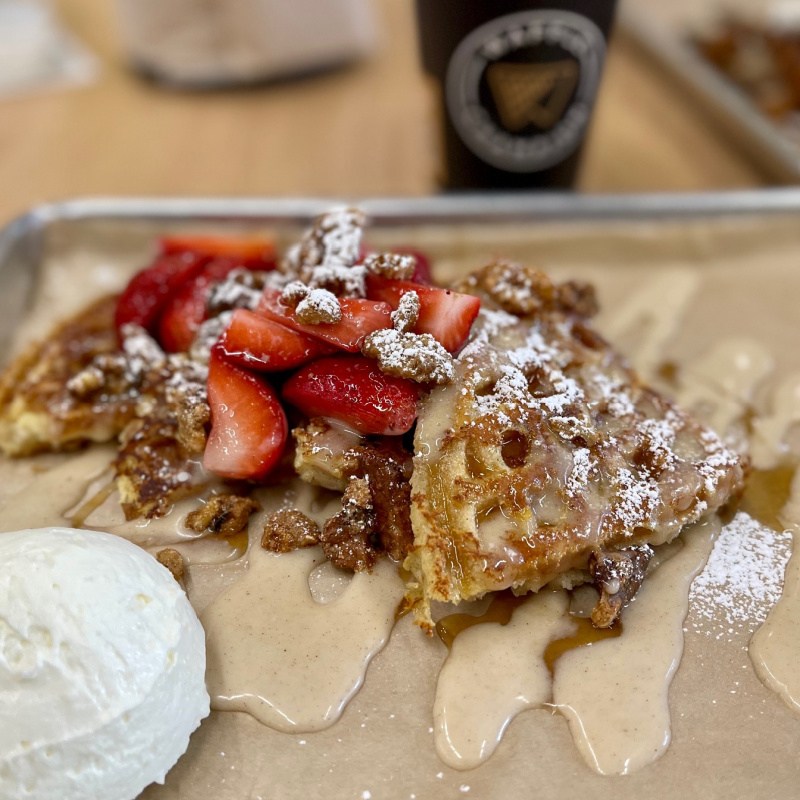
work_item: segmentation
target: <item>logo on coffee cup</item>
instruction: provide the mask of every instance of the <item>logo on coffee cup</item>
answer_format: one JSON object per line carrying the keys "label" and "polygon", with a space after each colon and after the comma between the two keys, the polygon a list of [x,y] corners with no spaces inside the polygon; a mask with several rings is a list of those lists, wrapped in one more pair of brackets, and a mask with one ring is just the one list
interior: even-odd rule
{"label": "logo on coffee cup", "polygon": [[451,120],[460,138],[473,153],[492,166],[511,172],[537,172],[561,162],[576,150],[584,136],[599,81],[605,48],[603,35],[594,23],[585,17],[569,12],[554,10],[530,10],[497,18],[475,29],[459,43],[450,60],[445,82],[446,102]]}

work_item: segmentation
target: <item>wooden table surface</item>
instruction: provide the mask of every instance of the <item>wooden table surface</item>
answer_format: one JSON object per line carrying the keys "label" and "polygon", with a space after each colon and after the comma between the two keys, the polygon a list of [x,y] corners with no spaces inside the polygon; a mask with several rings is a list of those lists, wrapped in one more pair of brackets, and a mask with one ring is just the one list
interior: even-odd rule
{"label": "wooden table surface", "polygon": [[[434,100],[418,66],[411,0],[377,0],[383,40],[376,56],[354,67],[302,80],[245,90],[193,93],[165,89],[141,80],[129,70],[118,39],[113,4],[106,0],[59,0],[63,20],[101,58],[100,78],[89,86],[0,100],[0,222],[40,202],[87,195],[296,196],[422,195],[436,191],[437,130]],[[764,185],[765,177],[710,127],[687,98],[624,37],[612,40],[579,187],[588,192],[721,189]]]}

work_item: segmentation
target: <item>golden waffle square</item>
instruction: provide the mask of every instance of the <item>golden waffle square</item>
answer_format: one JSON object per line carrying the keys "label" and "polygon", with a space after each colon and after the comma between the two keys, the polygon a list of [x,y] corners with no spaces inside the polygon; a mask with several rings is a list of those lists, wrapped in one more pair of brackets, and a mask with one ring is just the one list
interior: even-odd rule
{"label": "golden waffle square", "polygon": [[[416,543],[404,566],[412,573],[409,595],[421,625],[431,626],[430,601],[454,603],[509,588],[520,594],[554,582],[567,587],[586,581],[590,556],[607,550],[668,543],[687,525],[720,508],[744,486],[744,462],[712,432],[640,380],[622,357],[587,324],[587,289],[570,285],[555,286],[542,274],[506,271],[513,281],[485,280],[496,268],[469,282],[470,291],[484,290],[496,308],[481,312],[471,339],[457,360],[455,382],[433,390],[422,405],[416,430],[411,512]],[[523,316],[512,315],[498,305],[524,312]]]}

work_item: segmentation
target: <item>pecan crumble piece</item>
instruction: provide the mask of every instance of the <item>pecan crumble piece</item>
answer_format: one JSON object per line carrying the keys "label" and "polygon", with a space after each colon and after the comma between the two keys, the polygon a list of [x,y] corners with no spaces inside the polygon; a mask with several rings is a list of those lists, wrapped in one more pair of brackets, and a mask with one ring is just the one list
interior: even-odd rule
{"label": "pecan crumble piece", "polygon": [[414,537],[410,518],[411,498],[410,479],[412,468],[411,454],[396,444],[384,444],[379,446],[365,446],[357,448],[354,455],[357,460],[356,475],[368,479],[371,501],[375,514],[375,526],[383,549],[393,560],[402,561],[412,548]]}
{"label": "pecan crumble piece", "polygon": [[597,298],[594,288],[591,284],[578,281],[567,281],[557,287],[557,295],[560,306],[566,311],[587,319],[595,315],[599,309]]}
{"label": "pecan crumble piece", "polygon": [[67,390],[76,397],[82,400],[90,398],[100,389],[105,385],[105,376],[102,370],[97,366],[92,364],[68,380],[66,384]]}
{"label": "pecan crumble piece", "polygon": [[411,280],[417,265],[417,260],[415,256],[408,254],[402,254],[387,252],[367,256],[363,263],[367,273],[386,278],[400,280]]}
{"label": "pecan crumble piece", "polygon": [[359,260],[362,231],[365,221],[363,213],[356,209],[339,209],[318,217],[311,228],[304,235],[299,244],[290,249],[281,267],[284,273],[300,279],[310,287],[326,289],[341,297],[364,297],[366,268],[356,262]]}
{"label": "pecan crumble piece", "polygon": [[393,329],[382,329],[374,332],[365,337],[361,350],[364,355],[376,359],[380,370],[388,375],[410,379],[422,383],[442,384],[451,382],[455,375],[453,358],[431,334],[416,334],[403,332]]}
{"label": "pecan crumble piece", "polygon": [[309,292],[309,287],[301,281],[297,280],[293,280],[286,284],[280,295],[280,302],[288,307],[296,308],[299,303],[306,298]]}
{"label": "pecan crumble piece", "polygon": [[283,509],[274,513],[266,520],[261,540],[261,547],[272,552],[283,553],[315,545],[320,541],[320,529],[318,524],[312,519],[297,509]]}
{"label": "pecan crumble piece", "polygon": [[592,623],[599,628],[610,628],[619,618],[625,605],[632,599],[640,587],[646,574],[648,565],[653,555],[653,549],[648,545],[640,545],[609,552],[595,551],[589,556],[589,570],[595,585],[601,595],[591,614]]}
{"label": "pecan crumble piece", "polygon": [[576,281],[556,284],[543,272],[533,267],[504,260],[497,260],[463,283],[464,290],[474,292],[480,288],[503,310],[520,317],[530,316],[540,312],[557,310],[587,318],[597,312],[597,305],[594,289],[588,284]]}
{"label": "pecan crumble piece", "polygon": [[339,322],[342,317],[341,307],[337,298],[333,293],[325,289],[316,288],[310,290],[307,295],[296,306],[295,313],[298,320],[306,324],[329,324]]}
{"label": "pecan crumble piece", "polygon": [[220,494],[210,497],[204,505],[187,515],[185,523],[186,527],[198,533],[208,532],[225,536],[233,536],[246,529],[249,517],[255,512],[260,510],[260,505],[253,499],[232,494]]}
{"label": "pecan crumble piece", "polygon": [[419,295],[414,291],[404,292],[400,299],[397,309],[390,314],[393,326],[397,330],[404,333],[410,331],[418,321],[420,310],[420,304]]}
{"label": "pecan crumble piece", "polygon": [[168,569],[178,583],[183,581],[185,574],[185,570],[183,558],[179,552],[172,548],[165,548],[157,552],[156,557],[157,561]]}
{"label": "pecan crumble piece", "polygon": [[322,530],[321,543],[324,554],[335,566],[348,571],[356,572],[370,570],[376,563],[379,553],[374,541],[376,533],[376,516],[372,501],[368,479],[351,477],[342,499],[342,511],[327,520]]}
{"label": "pecan crumble piece", "polygon": [[299,243],[287,253],[285,271],[295,272],[333,262],[344,264],[353,264],[358,260],[363,226],[366,224],[363,212],[355,208],[340,208],[328,212],[317,217],[310,228],[304,233]]}
{"label": "pecan crumble piece", "polygon": [[207,430],[210,423],[210,408],[206,400],[199,400],[191,401],[187,399],[179,406],[177,413],[177,421],[178,425],[177,436],[178,441],[190,455],[203,455],[208,435]]}

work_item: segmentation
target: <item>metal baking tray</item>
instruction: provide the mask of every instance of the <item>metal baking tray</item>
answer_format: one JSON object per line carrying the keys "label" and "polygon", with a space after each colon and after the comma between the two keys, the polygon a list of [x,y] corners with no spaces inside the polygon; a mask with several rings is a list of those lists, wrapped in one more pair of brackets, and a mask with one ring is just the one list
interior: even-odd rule
{"label": "metal baking tray", "polygon": [[[688,41],[693,31],[704,28],[714,16],[731,7],[729,2],[723,10],[721,3],[690,3],[683,0],[675,5],[652,2],[641,2],[623,4],[619,22],[620,30],[636,43],[676,80],[696,103],[698,112],[704,114],[734,144],[745,153],[774,181],[782,183],[797,183],[800,179],[800,142],[759,111],[743,91],[701,57]],[[734,4],[750,14],[765,4],[760,1]]]}
{"label": "metal baking tray", "polygon": [[[543,262],[566,262],[577,251],[596,274],[619,259],[624,244],[630,256],[632,271],[617,283],[621,292],[630,292],[640,269],[658,268],[653,251],[672,230],[686,232],[683,246],[665,249],[670,268],[709,267],[712,302],[728,310],[714,320],[721,327],[714,335],[735,335],[748,327],[740,300],[760,303],[763,333],[788,368],[797,369],[795,318],[792,305],[800,279],[794,269],[794,254],[800,250],[800,189],[775,189],[766,191],[681,195],[587,196],[564,194],[462,195],[413,199],[376,198],[355,200],[313,199],[83,199],[39,207],[0,230],[0,360],[37,289],[37,271],[66,242],[82,242],[93,236],[92,254],[123,253],[130,262],[140,259],[159,232],[190,229],[217,230],[273,229],[282,235],[292,233],[318,213],[339,202],[354,202],[369,214],[375,226],[398,238],[410,227],[445,229],[448,246],[460,247],[460,237],[511,250],[529,240],[528,252],[542,253]],[[478,770],[444,776],[429,749],[415,754],[415,770],[424,762],[430,791],[416,796],[462,796],[458,785],[473,786],[472,797],[522,797],[531,785],[525,772],[509,770],[511,745]],[[540,774],[540,793],[547,797],[563,794],[612,794],[625,800],[646,796],[657,785],[666,792],[670,755],[639,773],[622,778],[602,778],[582,768],[557,779]],[[732,771],[734,780],[748,780],[746,794],[757,796],[756,786],[773,797],[795,797],[796,763],[786,760],[792,770],[791,790],[771,793],[762,781],[771,779],[774,764],[754,761],[746,776]],[[746,298],[739,283],[713,282],[731,270],[743,236],[748,236],[749,252],[757,255],[738,270],[745,276]],[[704,345],[708,335],[699,312],[678,332],[685,344]],[[691,795],[706,800],[719,796],[721,774],[710,768],[701,773],[705,788]],[[772,247],[781,247],[781,261],[768,271],[762,253]],[[720,749],[730,726],[710,727]],[[789,715],[777,699],[767,696],[773,713]],[[765,745],[778,756],[782,749],[759,729]],[[718,668],[704,673],[710,682],[718,683]],[[792,716],[786,727],[796,737],[796,720]],[[374,797],[400,797],[399,792],[375,793]],[[395,776],[394,761],[382,765]],[[69,268],[60,271],[61,280],[69,280]],[[726,665],[729,647],[717,663]],[[689,704],[679,714],[693,715]],[[695,740],[685,750],[698,751]],[[289,791],[281,796],[309,796]],[[637,239],[629,234],[634,229],[642,235]],[[767,691],[755,684],[761,698]],[[520,781],[506,786],[501,780]],[[360,796],[369,795],[358,785]]]}
{"label": "metal baking tray", "polygon": [[373,198],[359,199],[311,198],[219,199],[157,198],[84,198],[42,205],[9,222],[0,232],[0,364],[5,358],[15,331],[25,313],[36,284],[37,268],[43,260],[47,236],[54,227],[100,225],[149,224],[154,232],[193,226],[218,229],[269,226],[296,228],[333,205],[344,203],[356,204],[366,212],[376,226],[385,227],[426,224],[486,226],[509,222],[539,227],[556,222],[588,223],[658,220],[695,220],[708,217],[800,214],[800,189],[774,189],[696,194],[585,195],[558,192],[538,194],[464,194],[414,198]]}

